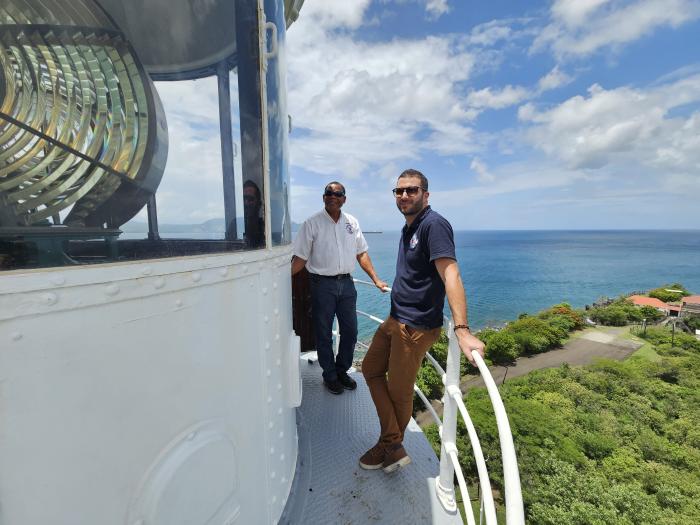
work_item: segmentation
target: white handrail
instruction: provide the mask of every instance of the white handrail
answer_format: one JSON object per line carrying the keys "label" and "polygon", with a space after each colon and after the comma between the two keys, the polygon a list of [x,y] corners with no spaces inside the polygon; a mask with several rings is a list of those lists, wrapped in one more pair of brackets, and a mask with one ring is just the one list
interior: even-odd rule
{"label": "white handrail", "polygon": [[497,520],[494,501],[489,477],[479,439],[474,426],[462,398],[462,394],[460,388],[450,388],[449,394],[455,401],[466,427],[476,462],[482,496],[481,509],[485,516],[487,525],[497,525]]}
{"label": "white handrail", "polygon": [[462,499],[464,511],[468,525],[476,525],[471,504],[467,505],[471,500],[468,491],[467,485],[460,465],[458,459],[458,453],[456,447],[449,450],[448,455],[458,479],[458,484],[462,493]]}
{"label": "white handrail", "polygon": [[414,392],[418,395],[422,402],[433,418],[438,427],[439,432],[441,436],[442,430],[442,422],[439,416],[432,406],[432,405],[425,395],[418,386],[414,384]]}
{"label": "white handrail", "polygon": [[513,440],[507,415],[497,387],[482,357],[476,352],[472,352],[472,355],[485,383],[495,414],[501,450],[505,491],[506,515],[506,523],[516,525],[525,524],[524,511],[519,473]]}
{"label": "white handrail", "polygon": [[359,310],[356,310],[357,313],[374,321],[380,324],[384,322],[383,320],[377,317]]}

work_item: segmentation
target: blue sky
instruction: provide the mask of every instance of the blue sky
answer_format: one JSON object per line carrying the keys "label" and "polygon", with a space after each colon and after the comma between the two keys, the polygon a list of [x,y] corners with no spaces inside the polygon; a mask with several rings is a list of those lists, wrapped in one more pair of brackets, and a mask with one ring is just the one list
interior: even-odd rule
{"label": "blue sky", "polygon": [[700,228],[700,2],[696,0],[558,0],[546,2],[427,0],[306,0],[299,19],[287,34],[288,101],[295,128],[290,137],[293,220],[300,222],[322,206],[320,194],[325,183],[336,178],[348,187],[347,211],[357,216],[365,229],[395,230],[403,224],[390,192],[398,173],[409,166],[422,170],[431,181],[431,204],[460,229]]}

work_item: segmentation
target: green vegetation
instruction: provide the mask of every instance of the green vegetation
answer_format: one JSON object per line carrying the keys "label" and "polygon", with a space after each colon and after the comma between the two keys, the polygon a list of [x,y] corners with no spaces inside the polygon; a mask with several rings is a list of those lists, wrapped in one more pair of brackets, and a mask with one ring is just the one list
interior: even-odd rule
{"label": "green vegetation", "polygon": [[[672,302],[680,301],[683,297],[691,295],[683,285],[679,283],[673,283],[651,290],[648,295],[651,297],[656,298],[667,303]],[[678,292],[671,292],[667,290],[678,290]]]}
{"label": "green vegetation", "polygon": [[700,330],[700,316],[695,316],[691,317],[688,317],[684,318],[684,321],[687,326],[692,330]]}
{"label": "green vegetation", "polygon": [[[502,330],[485,329],[476,334],[486,345],[486,361],[490,364],[504,364],[511,363],[520,356],[541,353],[559,347],[572,331],[580,329],[584,326],[583,317],[566,303],[561,303],[541,312],[535,316],[521,315],[519,319],[509,324]],[[416,384],[429,399],[437,399],[442,396],[443,388],[441,379],[431,364],[426,359],[422,364],[417,376]],[[447,336],[443,330],[438,341],[430,348],[430,353],[445,370],[448,344]],[[475,373],[476,369],[467,363],[466,359],[461,356],[460,375]],[[414,411],[422,408],[422,403],[414,397]]]}
{"label": "green vegetation", "polygon": [[[500,389],[508,413],[516,445],[528,524],[588,524],[615,525],[700,523],[700,341],[687,334],[676,332],[672,347],[670,330],[650,327],[642,336],[655,348],[660,360],[632,359],[622,362],[603,360],[592,366],[574,368],[567,366],[533,372],[527,376],[511,380]],[[485,455],[489,458],[491,478],[498,495],[503,490],[500,466],[500,450],[493,413],[485,389],[473,389],[464,400],[478,431]],[[462,465],[471,483],[476,480],[476,470],[465,428],[460,421],[458,443]],[[434,447],[439,448],[436,426],[425,430]]]}
{"label": "green vegetation", "polygon": [[664,314],[655,308],[647,305],[640,307],[635,306],[630,300],[624,297],[620,297],[608,305],[603,307],[595,307],[590,310],[589,315],[592,320],[600,324],[610,326],[624,326],[631,323],[638,323],[645,319],[650,323],[657,321],[663,318]]}
{"label": "green vegetation", "polygon": [[609,305],[602,307],[595,307],[590,310],[589,315],[592,320],[600,324],[610,326],[624,326],[633,322],[641,322],[645,317],[641,309],[637,307],[628,299],[622,297],[615,300]]}

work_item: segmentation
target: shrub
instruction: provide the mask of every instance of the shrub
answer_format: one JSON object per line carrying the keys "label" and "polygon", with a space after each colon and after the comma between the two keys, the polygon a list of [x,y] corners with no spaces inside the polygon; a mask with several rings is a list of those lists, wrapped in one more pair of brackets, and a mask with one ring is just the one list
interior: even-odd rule
{"label": "shrub", "polygon": [[493,363],[509,363],[514,361],[521,353],[519,345],[511,334],[504,330],[490,336],[486,349],[486,355]]}
{"label": "shrub", "polygon": [[685,324],[692,330],[700,330],[700,316],[694,316],[692,317],[688,317],[684,318]]}
{"label": "shrub", "polygon": [[665,315],[653,306],[645,305],[638,309],[641,314],[643,319],[645,319],[649,322],[653,322],[662,319]]}
{"label": "shrub", "polygon": [[[428,399],[436,399],[442,396],[443,384],[440,376],[431,364],[424,362],[418,372],[415,383],[421,391],[425,394]],[[422,409],[422,402],[414,400],[414,407]]]}
{"label": "shrub", "polygon": [[[690,295],[686,288],[681,283],[673,283],[654,289],[649,292],[649,297],[653,297],[665,302],[671,302],[680,301],[682,297]],[[679,290],[679,292],[670,292],[667,290]]]}
{"label": "shrub", "polygon": [[611,326],[624,326],[628,321],[627,312],[622,307],[615,305],[611,305],[606,307],[592,309],[590,317],[591,319],[600,324]]}

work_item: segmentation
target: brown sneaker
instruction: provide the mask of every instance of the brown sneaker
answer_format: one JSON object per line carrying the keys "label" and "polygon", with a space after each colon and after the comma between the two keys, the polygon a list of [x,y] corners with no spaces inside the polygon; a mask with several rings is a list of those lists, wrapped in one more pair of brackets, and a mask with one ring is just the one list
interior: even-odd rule
{"label": "brown sneaker", "polygon": [[384,461],[386,453],[383,444],[378,443],[367,451],[359,460],[359,464],[363,469],[372,470],[383,468]]}
{"label": "brown sneaker", "polygon": [[385,473],[391,473],[411,463],[411,459],[406,452],[403,446],[399,444],[392,447],[386,450],[384,462],[383,462],[382,466]]}

